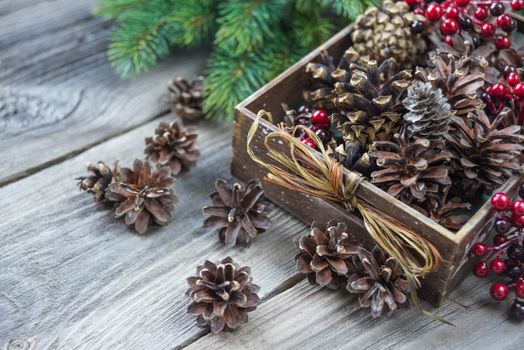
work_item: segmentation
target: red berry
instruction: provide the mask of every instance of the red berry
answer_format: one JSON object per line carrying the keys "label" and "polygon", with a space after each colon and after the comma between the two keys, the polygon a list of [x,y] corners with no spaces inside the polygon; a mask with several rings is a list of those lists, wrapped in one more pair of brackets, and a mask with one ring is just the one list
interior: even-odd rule
{"label": "red berry", "polygon": [[458,19],[459,17],[459,11],[457,7],[453,6],[450,6],[445,10],[445,14],[447,18],[454,19]]}
{"label": "red berry", "polygon": [[325,110],[319,109],[314,112],[312,117],[311,120],[312,125],[316,126],[323,129],[329,129],[330,125],[330,122],[327,114]]}
{"label": "red berry", "polygon": [[499,234],[495,235],[493,240],[494,244],[498,246],[499,245],[503,244],[503,243],[507,242],[508,239],[507,238],[504,234]]}
{"label": "red berry", "polygon": [[454,42],[452,37],[451,36],[447,36],[441,40],[447,44],[452,47],[454,46]]}
{"label": "red berry", "polygon": [[498,274],[500,274],[504,272],[506,268],[506,266],[503,260],[499,258],[495,258],[490,262],[489,266],[492,271]]}
{"label": "red berry", "polygon": [[512,21],[511,17],[507,14],[503,14],[496,18],[496,23],[499,28],[508,28],[511,26],[512,22]]}
{"label": "red berry", "polygon": [[524,299],[524,283],[522,282],[518,282],[517,284],[516,282],[515,290],[516,296],[519,298]]}
{"label": "red berry", "polygon": [[416,0],[405,0],[405,1],[409,6],[413,6],[417,4],[418,1]]}
{"label": "red berry", "polygon": [[457,21],[454,19],[448,18],[444,18],[442,21],[441,26],[441,30],[444,35],[451,35],[455,34],[458,30],[459,26]]}
{"label": "red berry", "polygon": [[511,202],[510,198],[507,194],[500,192],[498,192],[493,195],[490,200],[492,205],[495,209],[500,211],[509,209],[511,204]]}
{"label": "red berry", "polygon": [[467,6],[470,2],[470,0],[455,0],[456,5],[462,7]]}
{"label": "red berry", "polygon": [[481,7],[477,7],[475,10],[474,15],[477,19],[481,20],[485,20],[489,15],[489,12],[485,9],[487,8]]}
{"label": "red berry", "polygon": [[507,75],[506,80],[510,86],[514,86],[520,83],[520,78],[518,73],[516,72],[511,72]]}
{"label": "red berry", "polygon": [[437,21],[441,18],[443,14],[443,10],[441,6],[440,5],[435,3],[431,3],[426,9],[426,18],[431,21],[433,22]]}
{"label": "red berry", "polygon": [[487,37],[493,35],[493,34],[495,31],[495,26],[491,23],[483,23],[481,27],[481,35]]}
{"label": "red berry", "polygon": [[496,300],[503,300],[507,297],[508,293],[508,287],[506,284],[498,282],[493,284],[490,289],[490,293],[492,298]]}
{"label": "red berry", "polygon": [[488,250],[488,249],[487,245],[483,243],[477,242],[472,246],[472,250],[473,254],[480,257],[480,256],[484,256]]}
{"label": "red berry", "polygon": [[485,260],[474,265],[473,272],[474,275],[481,278],[487,276],[489,272],[488,266]]}
{"label": "red berry", "polygon": [[515,216],[514,218],[513,216],[513,221],[514,225],[518,228],[524,228],[524,216]]}
{"label": "red berry", "polygon": [[520,10],[524,8],[524,1],[522,0],[512,0],[510,4],[512,9],[516,11]]}
{"label": "red berry", "polygon": [[513,215],[518,216],[520,216],[524,215],[524,200],[516,200],[516,201],[512,203],[511,208]]}
{"label": "red berry", "polygon": [[495,44],[497,48],[497,49],[501,50],[510,48],[511,47],[512,41],[510,37],[509,36],[501,35],[497,35],[495,38]]}
{"label": "red berry", "polygon": [[314,149],[316,148],[315,142],[310,138],[309,137],[302,141],[305,145],[306,145]]}
{"label": "red berry", "polygon": [[524,84],[522,83],[518,83],[513,87],[513,91],[514,95],[515,95],[519,98],[524,98]]}
{"label": "red berry", "polygon": [[424,15],[424,10],[421,8],[419,7],[415,9],[414,12],[416,14],[420,15]]}

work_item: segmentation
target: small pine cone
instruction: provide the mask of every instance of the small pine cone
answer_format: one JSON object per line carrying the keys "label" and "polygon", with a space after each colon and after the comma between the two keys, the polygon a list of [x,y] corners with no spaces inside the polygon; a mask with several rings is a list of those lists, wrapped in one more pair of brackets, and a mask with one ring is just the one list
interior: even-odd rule
{"label": "small pine cone", "polygon": [[348,278],[347,289],[350,293],[359,294],[359,303],[361,308],[370,308],[372,317],[376,318],[382,315],[389,315],[398,308],[406,306],[408,303],[407,295],[410,291],[409,284],[402,274],[401,269],[397,261],[392,257],[386,258],[385,254],[380,248],[376,247],[370,252],[362,247],[358,247],[357,254],[352,257],[351,262],[351,266],[354,272]]}
{"label": "small pine cone", "polygon": [[241,267],[234,262],[232,258],[228,257],[215,264],[206,260],[203,265],[197,267],[197,276],[187,278],[189,288],[186,293],[192,299],[187,311],[190,314],[198,315],[197,324],[201,327],[210,327],[211,331],[216,334],[222,331],[231,331],[248,321],[247,313],[255,310],[260,301],[257,294],[259,287],[252,283],[251,271],[249,267]]}
{"label": "small pine cone", "polygon": [[144,151],[147,155],[147,159],[152,163],[162,166],[169,166],[173,176],[177,176],[181,171],[187,171],[192,167],[196,165],[196,161],[200,154],[196,140],[198,135],[195,127],[184,127],[181,122],[176,121],[169,124],[161,122],[155,131],[155,135],[145,139],[146,146]]}
{"label": "small pine cone", "polygon": [[105,195],[108,187],[111,182],[119,180],[119,169],[118,162],[116,162],[112,170],[105,162],[99,161],[96,165],[89,163],[87,164],[88,176],[78,177],[75,179],[79,181],[78,185],[80,190],[92,193],[97,201],[101,201],[105,200]]}
{"label": "small pine cone", "polygon": [[337,289],[345,283],[348,270],[347,259],[357,252],[356,247],[350,243],[349,237],[346,224],[341,222],[331,221],[324,226],[316,224],[313,224],[310,234],[295,239],[295,245],[300,251],[295,258],[298,270],[303,274],[307,274],[309,282],[314,285],[326,286],[331,289]]}
{"label": "small pine cone", "polygon": [[218,179],[215,184],[216,191],[209,196],[212,200],[212,205],[203,208],[203,213],[210,216],[204,221],[204,227],[208,229],[219,229],[219,234],[220,240],[228,246],[233,246],[237,244],[242,246],[249,247],[256,235],[263,232],[270,227],[271,222],[268,216],[273,206],[264,201],[262,186],[258,180],[251,180],[244,188],[236,182],[231,189],[225,180]]}
{"label": "small pine cone", "polygon": [[185,78],[179,76],[170,82],[167,88],[171,95],[170,98],[171,111],[185,120],[196,120],[202,118],[204,115],[202,106],[203,96],[203,85],[204,77],[202,76],[197,77],[193,82],[189,83]]}
{"label": "small pine cone", "polygon": [[408,94],[403,102],[404,106],[408,111],[403,117],[407,124],[407,128],[411,135],[417,138],[427,139],[435,144],[441,144],[444,140],[443,136],[448,130],[451,117],[454,114],[450,107],[450,105],[440,89],[434,89],[430,83],[425,83],[418,81],[414,81],[408,89]]}
{"label": "small pine cone", "polygon": [[115,218],[123,217],[126,224],[134,227],[137,232],[141,234],[145,233],[151,221],[162,226],[167,225],[172,219],[174,209],[177,199],[172,190],[175,179],[171,176],[169,168],[165,167],[152,171],[149,163],[135,160],[133,164],[133,169],[125,168],[120,169],[121,180],[110,184],[106,193],[106,198],[111,201],[118,202],[115,211]]}

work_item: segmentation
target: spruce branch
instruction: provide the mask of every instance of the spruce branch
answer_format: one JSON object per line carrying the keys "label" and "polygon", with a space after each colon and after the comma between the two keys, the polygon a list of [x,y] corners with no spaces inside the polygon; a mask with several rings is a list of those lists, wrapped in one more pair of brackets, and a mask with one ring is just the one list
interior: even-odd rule
{"label": "spruce branch", "polygon": [[119,17],[123,13],[134,8],[144,5],[147,0],[99,0],[99,5],[95,9],[95,14],[109,19],[114,19]]}
{"label": "spruce branch", "polygon": [[271,40],[275,38],[275,28],[280,27],[279,23],[286,4],[286,0],[249,0],[243,1],[229,0],[222,3],[219,7],[219,15],[218,24],[221,26],[216,35],[215,44],[224,49],[233,49],[236,54],[241,54],[255,49],[261,46],[265,40]]}

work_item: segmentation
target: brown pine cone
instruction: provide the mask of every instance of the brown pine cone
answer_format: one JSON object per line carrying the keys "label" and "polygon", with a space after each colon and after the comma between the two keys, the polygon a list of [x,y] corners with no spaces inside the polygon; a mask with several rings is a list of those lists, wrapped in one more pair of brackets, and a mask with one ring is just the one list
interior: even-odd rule
{"label": "brown pine cone", "polygon": [[307,275],[310,284],[315,285],[325,286],[331,289],[337,289],[344,284],[349,270],[347,259],[357,252],[357,248],[353,245],[350,242],[346,224],[342,222],[331,221],[324,226],[316,223],[313,223],[310,234],[295,239],[295,246],[299,249],[299,253],[295,257],[297,267],[300,272]]}
{"label": "brown pine cone", "polygon": [[179,76],[170,82],[167,88],[170,93],[170,103],[172,111],[183,119],[186,120],[196,120],[202,118],[204,115],[202,106],[203,96],[203,86],[204,76],[198,76],[193,82],[189,82],[184,78]]}
{"label": "brown pine cone", "polygon": [[362,308],[370,308],[372,317],[376,318],[382,315],[389,315],[398,308],[406,306],[408,303],[407,295],[410,291],[409,285],[407,281],[402,275],[401,269],[397,261],[393,257],[386,258],[385,254],[380,248],[376,247],[370,252],[362,247],[358,247],[357,254],[352,257],[351,262],[351,266],[354,272],[348,277],[347,289],[350,293],[359,294],[359,303]]}
{"label": "brown pine cone", "polygon": [[252,240],[258,234],[263,232],[270,227],[271,222],[268,216],[272,208],[269,204],[264,201],[262,186],[258,180],[252,180],[244,188],[236,182],[233,187],[228,186],[225,180],[218,179],[215,184],[216,191],[209,196],[212,200],[212,205],[203,208],[203,213],[210,216],[204,221],[204,227],[208,229],[219,229],[219,236],[221,241],[229,246],[239,245],[249,247]]}
{"label": "brown pine cone", "polygon": [[197,137],[197,133],[196,128],[192,127],[185,128],[181,122],[176,121],[169,124],[161,122],[155,131],[155,135],[145,139],[146,147],[144,151],[147,155],[147,159],[152,163],[161,166],[170,166],[173,177],[177,175],[182,171],[186,171],[196,165],[196,161],[200,154],[196,141]]}
{"label": "brown pine cone", "polygon": [[141,234],[145,233],[151,221],[163,226],[168,224],[172,219],[173,213],[177,199],[172,190],[175,179],[171,176],[169,168],[165,167],[152,171],[149,163],[135,160],[133,164],[133,169],[125,168],[120,168],[121,180],[110,184],[106,193],[106,198],[111,201],[118,202],[115,211],[115,218],[123,217],[127,225],[133,226],[136,231]]}
{"label": "brown pine cone", "polygon": [[489,193],[501,185],[513,174],[519,171],[521,167],[519,157],[524,150],[524,137],[521,133],[521,126],[513,125],[505,128],[499,129],[501,121],[505,119],[505,110],[492,122],[482,110],[475,113],[470,113],[467,117],[463,118],[456,116],[452,117],[451,128],[445,136],[450,149],[457,159],[455,167],[455,176],[461,179],[461,184],[468,199],[478,193],[479,189],[483,188],[484,192]]}
{"label": "brown pine cone", "polygon": [[410,140],[407,134],[407,129],[405,126],[397,137],[397,142],[378,141],[373,144],[376,150],[369,155],[374,157],[380,170],[374,171],[371,175],[371,182],[408,205],[414,202],[424,202],[428,195],[442,196],[443,191],[452,183],[449,174],[449,169],[446,162],[453,158],[452,153],[431,148],[429,140],[425,139]]}
{"label": "brown pine cone", "polygon": [[248,318],[247,313],[255,310],[260,301],[258,296],[259,286],[252,283],[251,271],[249,267],[241,267],[234,262],[232,258],[228,257],[215,264],[207,260],[203,265],[197,267],[197,276],[187,278],[189,288],[186,293],[191,299],[191,304],[188,308],[187,313],[198,315],[197,324],[201,327],[210,327],[211,331],[216,334],[223,330],[230,331],[247,322]]}
{"label": "brown pine cone", "polygon": [[92,193],[97,201],[101,201],[105,200],[105,195],[108,187],[111,182],[119,180],[119,170],[118,162],[116,162],[112,170],[105,162],[99,161],[96,165],[89,163],[87,164],[88,176],[78,177],[75,179],[79,181],[78,185],[80,190]]}

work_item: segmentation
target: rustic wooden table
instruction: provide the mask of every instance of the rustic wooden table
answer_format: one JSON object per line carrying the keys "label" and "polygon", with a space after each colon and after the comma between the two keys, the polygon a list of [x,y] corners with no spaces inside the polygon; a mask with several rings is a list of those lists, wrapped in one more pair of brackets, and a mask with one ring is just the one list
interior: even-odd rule
{"label": "rustic wooden table", "polygon": [[[329,292],[309,285],[295,270],[293,237],[308,232],[305,226],[280,209],[272,213],[273,226],[270,231],[258,237],[251,249],[228,249],[219,243],[216,234],[202,230],[201,207],[209,203],[207,195],[217,177],[230,178],[229,169],[231,134],[229,125],[205,121],[198,124],[202,154],[196,169],[180,177],[174,189],[180,200],[174,222],[145,236],[134,234],[89,196],[78,192],[73,177],[83,174],[86,161],[121,159],[123,165],[143,156],[143,138],[152,133],[159,120],[172,120],[163,101],[166,83],[175,73],[190,76],[203,69],[204,52],[179,52],[148,74],[134,81],[120,81],[106,60],[109,23],[92,15],[95,0],[0,0],[0,187],[0,349],[8,349],[204,349],[263,348],[381,349],[385,348],[522,349],[524,340],[523,326],[507,320],[503,305],[489,301],[488,282],[469,277],[437,312],[457,325],[452,327],[427,319],[415,309],[397,313],[389,319],[372,320],[365,311],[360,311],[356,298],[343,292]],[[254,279],[261,287],[262,304],[250,316],[250,322],[234,333],[214,336],[196,326],[193,316],[186,314],[185,280],[204,259],[216,260],[228,255],[253,268]]]}

